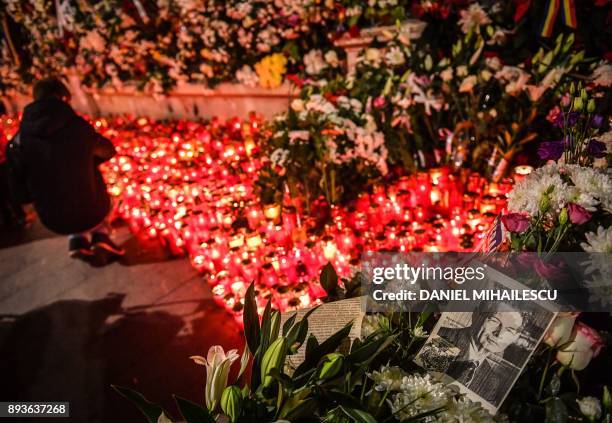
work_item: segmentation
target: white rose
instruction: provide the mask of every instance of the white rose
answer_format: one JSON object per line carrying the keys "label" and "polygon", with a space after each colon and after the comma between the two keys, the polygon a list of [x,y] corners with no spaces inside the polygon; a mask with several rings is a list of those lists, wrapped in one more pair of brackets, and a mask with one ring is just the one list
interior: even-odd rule
{"label": "white rose", "polygon": [[453,77],[453,69],[450,67],[442,71],[440,74],[441,79],[445,82],[449,82]]}
{"label": "white rose", "polygon": [[367,48],[364,54],[364,58],[366,61],[374,66],[378,66],[378,63],[379,65],[381,59],[381,55],[379,50],[375,48]]}
{"label": "white rose", "polygon": [[591,421],[597,420],[601,417],[602,413],[602,408],[600,402],[597,398],[589,396],[591,397],[585,397],[580,400],[576,400],[579,406],[581,413]]}
{"label": "white rose", "polygon": [[463,65],[461,65],[456,68],[456,72],[457,76],[462,77],[467,76],[468,72],[467,66]]}
{"label": "white rose", "polygon": [[486,70],[481,71],[480,76],[483,80],[484,82],[489,81],[492,76],[492,73],[489,71],[485,69]]}
{"label": "white rose", "polygon": [[575,321],[579,313],[563,312],[558,314],[546,333],[543,339],[543,342],[552,347],[557,347],[566,343],[570,338]]}
{"label": "white rose", "polygon": [[583,370],[595,356],[597,356],[603,347],[603,341],[600,336],[595,330],[578,321],[574,326],[571,336],[565,347],[557,352],[556,359],[563,365],[575,370]]}
{"label": "white rose", "polygon": [[459,92],[471,92],[476,84],[477,82],[477,77],[474,75],[470,75],[463,80],[459,88]]}
{"label": "white rose", "polygon": [[336,52],[333,50],[328,50],[330,51],[326,52],[324,57],[326,62],[331,66],[336,68],[339,64],[339,59]]}
{"label": "white rose", "polygon": [[300,112],[304,110],[304,101],[301,99],[294,99],[291,103],[291,108],[296,112]]}

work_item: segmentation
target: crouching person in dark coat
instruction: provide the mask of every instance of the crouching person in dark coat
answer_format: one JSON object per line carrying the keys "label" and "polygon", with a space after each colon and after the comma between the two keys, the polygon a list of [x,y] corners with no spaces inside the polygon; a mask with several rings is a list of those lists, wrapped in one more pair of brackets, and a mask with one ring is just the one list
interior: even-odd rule
{"label": "crouching person in dark coat", "polygon": [[111,210],[111,201],[104,181],[98,166],[115,155],[115,149],[110,141],[96,132],[88,122],[76,114],[69,104],[70,92],[59,79],[49,78],[39,81],[34,87],[34,101],[25,107],[20,127],[20,147],[29,192],[35,209],[43,225],[56,233],[69,235],[69,252],[72,257],[88,256],[98,252],[114,255],[122,255],[124,251],[109,238],[107,217]]}

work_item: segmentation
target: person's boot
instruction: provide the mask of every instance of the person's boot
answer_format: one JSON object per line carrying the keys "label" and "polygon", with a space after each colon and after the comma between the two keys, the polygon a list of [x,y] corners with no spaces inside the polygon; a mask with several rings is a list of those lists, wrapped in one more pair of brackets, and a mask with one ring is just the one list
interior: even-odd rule
{"label": "person's boot", "polygon": [[93,255],[91,248],[91,244],[85,236],[71,236],[69,239],[69,254],[71,258],[85,258],[89,257]]}
{"label": "person's boot", "polygon": [[93,249],[96,254],[100,253],[104,253],[119,257],[125,255],[125,250],[113,242],[108,235],[104,233],[97,232],[92,234],[92,242]]}

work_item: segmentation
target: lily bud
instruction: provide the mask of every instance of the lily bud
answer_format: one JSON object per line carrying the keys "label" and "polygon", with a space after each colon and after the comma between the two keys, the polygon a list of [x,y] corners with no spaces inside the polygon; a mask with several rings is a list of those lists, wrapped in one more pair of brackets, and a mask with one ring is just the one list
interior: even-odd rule
{"label": "lily bud", "polygon": [[223,392],[221,398],[221,407],[225,415],[229,417],[232,423],[236,422],[240,416],[242,408],[242,397],[241,390],[236,386],[228,386]]}
{"label": "lily bud", "polygon": [[602,403],[604,406],[606,410],[612,410],[612,396],[607,386],[604,386],[604,390],[602,399]]}
{"label": "lily bud", "polygon": [[343,366],[344,356],[339,353],[330,353],[325,356],[325,360],[323,364],[319,373],[319,379],[330,379],[336,376],[341,370]]}
{"label": "lily bud", "polygon": [[573,101],[573,109],[577,111],[581,111],[583,107],[583,102],[581,97],[575,97]]}
{"label": "lily bud", "polygon": [[581,89],[580,96],[583,101],[586,101],[588,97],[586,89],[582,88],[584,89]]}
{"label": "lily bud", "polygon": [[567,208],[563,208],[560,213],[558,218],[559,222],[559,224],[563,226],[564,225],[567,223],[568,219],[568,213]]}
{"label": "lily bud", "polygon": [[587,111],[588,113],[592,113],[595,111],[596,107],[594,99],[590,99],[587,104]]}
{"label": "lily bud", "polygon": [[428,71],[432,69],[433,63],[432,57],[428,54],[425,59],[424,65],[425,63],[425,69]]}
{"label": "lily bud", "polygon": [[265,387],[269,386],[272,381],[272,377],[268,375],[273,368],[281,369],[284,363],[286,354],[286,337],[278,337],[268,348],[264,354],[261,363],[261,378],[263,386]]}
{"label": "lily bud", "polygon": [[572,96],[575,92],[575,87],[574,82],[571,82],[569,89],[569,92]]}
{"label": "lily bud", "polygon": [[549,210],[550,206],[550,197],[548,194],[544,194],[540,200],[539,209],[541,213],[545,213]]}

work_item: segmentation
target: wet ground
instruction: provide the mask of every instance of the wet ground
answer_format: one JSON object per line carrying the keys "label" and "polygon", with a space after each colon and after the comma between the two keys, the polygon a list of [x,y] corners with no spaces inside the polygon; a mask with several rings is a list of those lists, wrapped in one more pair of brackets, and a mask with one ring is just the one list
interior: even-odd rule
{"label": "wet ground", "polygon": [[35,221],[31,227],[22,231],[0,228],[0,401],[70,401],[71,416],[70,422],[135,422],[144,421],[135,408],[112,390],[111,384],[125,385],[141,391],[150,400],[160,403],[176,415],[171,394],[176,394],[197,402],[204,401],[205,369],[189,360],[190,355],[205,355],[210,345],[220,344],[227,348],[241,346],[240,329],[229,315],[213,303],[209,288],[185,258],[170,257],[158,243],[135,239],[126,228],[117,228],[113,237],[128,251],[122,260],[108,264],[70,259],[67,253],[67,238],[52,234]]}

